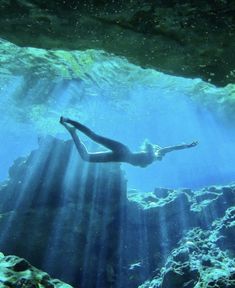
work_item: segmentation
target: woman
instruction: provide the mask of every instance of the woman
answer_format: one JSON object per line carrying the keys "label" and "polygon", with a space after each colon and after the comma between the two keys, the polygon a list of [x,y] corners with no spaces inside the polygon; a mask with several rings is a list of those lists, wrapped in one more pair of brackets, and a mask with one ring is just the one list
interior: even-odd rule
{"label": "woman", "polygon": [[[128,163],[135,166],[145,167],[149,165],[155,161],[160,160],[168,153],[172,151],[185,149],[190,148],[196,146],[199,142],[193,142],[190,144],[185,144],[167,147],[161,148],[160,146],[151,144],[149,143],[145,144],[145,150],[140,152],[131,152],[128,147],[121,143],[104,137],[97,134],[84,125],[68,118],[61,117],[60,122],[68,131],[71,135],[73,139],[77,149],[82,159],[89,162],[123,162]],[[76,129],[82,132],[91,139],[96,142],[102,145],[111,150],[112,151],[89,153],[85,146],[79,138],[76,133]]]}

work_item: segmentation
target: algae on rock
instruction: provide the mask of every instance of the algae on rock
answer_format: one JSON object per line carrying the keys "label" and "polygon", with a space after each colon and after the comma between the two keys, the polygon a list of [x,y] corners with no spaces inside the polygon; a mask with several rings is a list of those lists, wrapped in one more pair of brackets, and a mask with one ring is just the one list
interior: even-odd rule
{"label": "algae on rock", "polygon": [[231,56],[234,50],[234,6],[233,1],[168,1],[154,1],[150,0],[142,1],[95,1],[56,1],[56,5],[49,1],[28,0],[6,1],[0,4],[1,26],[0,36],[21,46],[29,46],[48,49],[81,50],[91,49],[102,50],[125,57],[131,62],[146,68],[153,68],[169,74],[188,77],[199,77],[205,80],[221,86],[234,82],[234,60]]}
{"label": "algae on rock", "polygon": [[57,279],[53,279],[46,273],[34,267],[28,262],[24,259],[12,255],[8,256],[4,256],[0,251],[0,287],[22,287],[27,288],[34,287],[49,288],[47,287],[62,288],[73,288],[68,284],[64,283]]}
{"label": "algae on rock", "polygon": [[[103,98],[120,107],[127,113],[131,113],[129,108],[133,100],[129,96],[130,92],[139,87],[146,87],[151,92],[160,89],[167,92],[168,101],[172,101],[171,96],[179,93],[191,99],[196,103],[209,110],[221,119],[226,119],[233,125],[234,121],[235,109],[234,85],[230,84],[223,88],[217,88],[211,84],[206,83],[199,79],[185,79],[178,77],[163,74],[152,69],[143,69],[128,62],[126,59],[118,57],[100,50],[73,51],[53,50],[48,50],[33,48],[21,48],[7,41],[0,40],[0,70],[2,82],[2,90],[9,83],[16,81],[14,92],[12,91],[10,107],[4,107],[10,111],[14,105],[17,106],[14,113],[18,120],[25,122],[34,122],[38,124],[38,129],[43,130],[43,127],[34,116],[34,112],[40,112],[36,117],[42,119],[45,111],[48,116],[56,113],[53,108],[56,104],[58,99],[53,94],[56,89],[67,89],[70,84],[74,82],[74,90],[71,101],[73,105],[67,109],[64,113],[74,115],[74,111],[83,110],[73,106],[79,106],[84,99],[97,99],[101,94]],[[48,131],[54,128],[47,121]]]}

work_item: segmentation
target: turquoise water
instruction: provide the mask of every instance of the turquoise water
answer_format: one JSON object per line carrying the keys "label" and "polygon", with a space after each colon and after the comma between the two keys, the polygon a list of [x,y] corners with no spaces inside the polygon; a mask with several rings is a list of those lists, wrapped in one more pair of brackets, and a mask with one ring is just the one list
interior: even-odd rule
{"label": "turquoise water", "polygon": [[[31,155],[26,162],[20,160],[11,173],[12,179],[0,186],[1,199],[0,206],[0,252],[24,257],[39,268],[77,287],[111,288],[111,282],[114,288],[159,287],[164,270],[159,274],[160,268],[173,265],[182,259],[192,266],[182,277],[191,277],[191,270],[197,269],[201,273],[195,276],[195,283],[210,281],[221,275],[228,278],[234,272],[233,241],[234,237],[233,224],[235,186],[229,184],[235,181],[235,149],[235,127],[227,120],[219,102],[227,96],[228,88],[217,88],[198,79],[187,79],[166,75],[150,69],[142,69],[120,58],[108,55],[104,56],[97,52],[96,60],[85,74],[73,79],[63,79],[59,77],[49,77],[49,72],[37,78],[30,75],[0,75],[0,128],[0,181],[8,180],[8,169],[18,157]],[[172,152],[163,159],[145,168],[134,167],[128,164],[121,164],[127,185],[117,165],[101,164],[89,165],[80,159],[75,147],[69,148],[61,140],[71,140],[70,136],[59,122],[60,115],[80,121],[99,134],[121,142],[134,151],[139,151],[145,139],[162,147],[198,141],[198,146],[186,150]],[[89,151],[102,151],[106,149],[77,132]],[[191,188],[183,190],[158,189],[153,193],[148,193],[159,187],[172,188]],[[182,288],[181,283],[176,287],[173,279],[169,287]],[[206,186],[213,186],[204,190],[192,191]],[[229,247],[229,252],[221,251],[221,247]]]}
{"label": "turquoise water", "polygon": [[[234,128],[229,127],[217,116],[201,103],[195,100],[201,95],[206,98],[207,93],[198,89],[198,80],[188,80],[162,74],[154,74],[149,77],[146,71],[134,66],[130,66],[136,74],[131,80],[124,79],[124,71],[119,71],[123,64],[117,63],[120,69],[115,71],[115,64],[110,68],[115,74],[114,79],[109,75],[95,75],[96,82],[88,79],[64,80],[58,79],[53,83],[40,78],[30,90],[18,92],[25,83],[22,77],[13,77],[2,78],[1,100],[1,141],[0,153],[2,165],[0,172],[0,180],[7,179],[8,168],[17,157],[25,155],[38,146],[38,140],[47,135],[52,135],[64,139],[70,139],[69,135],[58,122],[60,115],[72,118],[81,122],[89,127],[97,133],[124,143],[134,151],[140,150],[141,145],[146,138],[162,147],[195,141],[200,142],[197,147],[188,150],[172,152],[163,159],[144,169],[124,164],[129,189],[136,189],[142,191],[151,191],[156,187],[178,188],[185,187],[196,188],[216,184],[225,184],[234,181],[235,170],[234,166],[235,152],[233,147],[235,138]],[[79,133],[79,135],[91,151],[99,151],[106,148],[97,145]],[[208,94],[211,98],[211,90],[214,90],[214,98],[222,89],[210,88]],[[143,75],[148,80],[140,82],[137,72]],[[48,93],[48,85],[50,85],[51,93],[45,97],[44,93]]]}

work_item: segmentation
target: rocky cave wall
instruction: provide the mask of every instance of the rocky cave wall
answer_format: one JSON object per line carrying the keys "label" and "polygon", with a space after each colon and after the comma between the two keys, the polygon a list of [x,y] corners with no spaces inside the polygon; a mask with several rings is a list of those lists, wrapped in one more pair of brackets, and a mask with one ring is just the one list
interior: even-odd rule
{"label": "rocky cave wall", "polygon": [[[50,104],[58,102],[53,94],[55,90],[62,90],[66,91],[71,84],[76,87],[71,92],[71,102],[80,105],[83,100],[88,100],[93,99],[94,95],[98,96],[103,95],[104,89],[108,89],[108,100],[118,104],[123,111],[128,114],[130,112],[127,108],[131,101],[128,96],[129,90],[134,90],[140,86],[146,87],[158,91],[159,88],[165,90],[173,95],[178,91],[205,108],[219,118],[219,121],[228,122],[233,126],[235,117],[235,91],[233,83],[223,88],[218,88],[199,79],[186,79],[167,75],[152,69],[144,69],[132,64],[124,59],[101,51],[93,50],[79,51],[49,50],[33,48],[22,48],[0,38],[0,84],[3,95],[8,97],[0,108],[0,112],[6,114],[6,106],[9,116],[17,119],[17,121],[31,123],[36,126],[39,132],[57,134],[54,132],[60,132],[54,126],[55,119],[48,119],[48,115],[52,115],[54,108]],[[63,114],[77,117],[77,108],[71,104],[68,110],[63,110]],[[14,90],[9,93],[9,88],[14,86]],[[80,117],[85,116],[81,113]]]}
{"label": "rocky cave wall", "polygon": [[126,181],[119,165],[102,164],[98,165],[85,163],[79,159],[77,153],[71,158],[72,146],[70,141],[66,142],[49,137],[42,141],[39,148],[26,157],[17,159],[9,171],[9,179],[1,185],[0,249],[5,254],[14,254],[27,259],[35,266],[76,287],[139,287],[173,287],[177,288],[188,287],[201,287],[199,283],[219,282],[228,287],[234,280],[234,263],[233,256],[235,252],[234,241],[234,203],[235,185],[213,186],[196,191],[188,189],[175,190],[157,187],[152,193],[143,193],[136,191],[129,191],[127,200]]}
{"label": "rocky cave wall", "polygon": [[5,0],[0,3],[1,28],[0,36],[18,45],[50,49],[76,50],[99,49],[125,57],[131,62],[144,67],[154,68],[165,73],[193,78],[198,77],[220,86],[235,82],[235,61],[233,55],[235,39],[235,17],[235,6],[234,1],[221,0],[207,1],[203,0],[199,1],[100,1],[54,1],[20,0],[15,1]]}
{"label": "rocky cave wall", "polygon": [[70,155],[72,146],[70,141],[64,142],[48,137],[41,145],[39,149],[34,151],[27,158],[19,158],[9,170],[10,179],[1,185],[1,213],[0,228],[1,232],[0,243],[1,251],[5,254],[13,254],[27,259],[35,266],[77,287],[95,287],[95,283],[99,283],[100,287],[111,287],[116,279],[119,259],[118,258],[120,233],[121,203],[125,197],[125,182],[118,165],[88,165],[77,158],[72,169],[69,165]]}
{"label": "rocky cave wall", "polygon": [[73,287],[56,279],[53,279],[46,273],[32,266],[29,262],[24,259],[12,255],[8,256],[4,256],[1,252],[0,255],[0,284],[2,288],[6,288],[11,287],[13,288],[18,287],[31,288],[35,287],[50,288],[71,288]]}

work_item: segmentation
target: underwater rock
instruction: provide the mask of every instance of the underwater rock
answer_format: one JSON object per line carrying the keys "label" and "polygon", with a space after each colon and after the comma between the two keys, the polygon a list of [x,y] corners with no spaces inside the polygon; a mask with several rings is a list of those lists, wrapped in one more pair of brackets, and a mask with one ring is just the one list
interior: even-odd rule
{"label": "underwater rock", "polygon": [[233,206],[228,209],[227,209],[225,214],[224,217],[213,222],[212,226],[220,232],[220,237],[216,240],[217,245],[223,249],[227,249],[233,254],[234,254],[235,248],[234,238],[235,232],[235,207]]}
{"label": "underwater rock", "polygon": [[31,288],[35,287],[50,288],[73,288],[69,284],[64,283],[57,279],[52,279],[48,274],[37,269],[24,259],[12,255],[8,256],[4,256],[1,252],[0,255],[0,287],[18,287]]}
{"label": "underwater rock", "polygon": [[[2,89],[8,89],[15,83],[7,108],[11,117],[15,118],[23,123],[29,123],[35,125],[40,132],[57,135],[55,134],[60,131],[54,125],[55,119],[51,117],[54,113],[51,103],[58,101],[58,96],[54,95],[55,91],[70,89],[71,102],[79,103],[97,94],[101,93],[103,98],[104,89],[108,87],[108,100],[115,104],[117,103],[125,110],[128,101],[133,101],[128,97],[131,87],[141,85],[158,89],[165,89],[173,95],[179,87],[180,93],[186,96],[213,113],[222,120],[227,120],[233,125],[235,118],[235,91],[234,84],[230,84],[223,88],[218,88],[199,79],[186,79],[167,75],[152,69],[143,69],[138,66],[132,64],[125,59],[105,52],[100,50],[72,51],[56,50],[49,50],[26,47],[24,48],[19,47],[7,41],[0,39],[0,72],[1,76],[0,80]],[[77,115],[75,109],[69,107],[63,111],[65,115]],[[79,117],[84,117],[82,110]],[[122,92],[119,91],[122,86]]]}
{"label": "underwater rock", "polygon": [[20,46],[30,46],[39,48],[72,50],[99,49],[125,57],[132,62],[143,67],[153,67],[163,72],[171,74],[189,77],[199,77],[214,84],[223,86],[234,82],[234,61],[231,56],[234,50],[234,1],[185,1],[181,2],[173,1],[145,1],[141,3],[137,1],[118,1],[114,2],[98,1],[74,1],[68,2],[56,1],[56,5],[48,1],[28,0],[21,0],[13,1],[7,0],[0,3],[1,27],[0,36]]}
{"label": "underwater rock", "polygon": [[[118,287],[161,287],[159,283],[167,287],[182,288],[195,286],[201,276],[203,283],[221,282],[225,278],[231,280],[234,272],[232,267],[234,251],[235,224],[235,184],[220,186],[206,187],[201,190],[156,188],[153,192],[143,193],[133,190],[127,194],[126,180],[119,164],[94,164],[81,161],[71,141],[64,141],[51,137],[47,137],[39,142],[39,148],[33,151],[26,157],[18,158],[9,171],[9,179],[0,186],[0,247],[4,254],[14,254],[26,259],[35,266],[76,287],[93,288],[98,282],[101,288]],[[27,268],[28,262],[22,260],[14,268],[16,272]],[[157,275],[157,279],[147,281]],[[228,269],[225,275],[223,269]]]}
{"label": "underwater rock", "polygon": [[[173,189],[164,189],[163,197],[156,197],[155,193],[140,193],[133,191],[128,195],[129,202],[127,215],[129,224],[128,233],[128,238],[131,243],[140,237],[144,225],[146,236],[149,256],[148,261],[148,266],[150,271],[161,269],[161,265],[165,263],[167,255],[176,247],[178,242],[183,238],[186,232],[197,227],[204,229],[209,229],[214,221],[216,221],[219,217],[223,217],[227,208],[231,215],[233,210],[230,207],[234,205],[235,186],[233,184],[225,186],[214,186],[213,192],[209,192],[210,186],[197,191],[193,191],[189,189],[171,190]],[[222,238],[218,237],[217,242],[218,247],[229,249],[233,254],[235,250],[234,243],[235,231],[232,227],[225,229],[224,225],[225,221],[221,224],[220,235]],[[165,275],[164,287],[183,287],[182,283],[174,286],[169,284],[170,279],[176,277],[175,281],[179,283],[187,278],[190,283],[186,287],[193,287],[190,278],[194,276],[196,277],[198,272],[191,271],[186,273],[189,277],[182,273],[175,272],[170,269],[169,274]],[[183,245],[175,257],[177,262],[187,262],[189,255],[187,250]],[[131,255],[135,255],[134,249],[137,249],[128,243],[126,244]],[[190,249],[194,249],[194,242],[190,240],[187,243]],[[130,255],[130,262],[134,263],[138,258],[133,259]],[[232,218],[228,216],[230,223]]]}
{"label": "underwater rock", "polygon": [[[191,287],[193,288],[192,282],[199,276],[197,272],[195,271],[191,271],[190,272],[189,267],[184,267],[182,273],[178,273],[177,271],[169,269],[165,275],[164,276],[162,281],[161,288],[167,288],[172,286],[170,285],[175,285],[172,287],[186,287],[190,288]],[[190,283],[192,285],[189,285],[189,281]]]}
{"label": "underwater rock", "polygon": [[235,261],[228,250],[222,250],[218,245],[218,241],[222,236],[221,229],[227,221],[227,226],[233,226],[234,219],[229,212],[230,209],[226,211],[226,215],[212,224],[210,230],[203,230],[199,228],[195,228],[187,232],[187,234],[180,240],[178,247],[173,250],[158,275],[156,275],[152,281],[147,281],[142,285],[138,287],[140,288],[176,287],[174,288],[189,287],[234,287],[235,268],[234,270]]}
{"label": "underwater rock", "polygon": [[154,190],[154,194],[158,197],[163,198],[167,197],[169,193],[171,190],[164,188],[155,188]]}
{"label": "underwater rock", "polygon": [[[126,200],[126,182],[118,164],[99,165],[87,163],[79,159],[77,151],[73,151],[75,156],[71,158],[73,145],[71,141],[65,142],[52,137],[46,137],[40,144],[39,148],[35,150],[27,157],[18,159],[10,169],[10,178],[0,189],[1,204],[0,209],[0,229],[1,233],[0,240],[1,250],[6,254],[13,254],[28,259],[32,264],[66,282],[71,283],[77,287],[77,283],[82,287],[95,287],[95,283],[99,282],[102,287],[111,287],[117,276],[119,243],[121,224],[121,206]],[[24,262],[14,268],[17,270],[23,269]],[[70,174],[65,174],[68,168]]]}
{"label": "underwater rock", "polygon": [[[194,191],[190,189],[181,189],[175,190],[164,188],[156,188],[154,192],[144,193],[140,193],[134,191],[128,194],[128,198],[130,202],[137,205],[141,207],[145,210],[164,207],[171,207],[167,210],[172,211],[168,213],[174,214],[174,210],[178,210],[177,202],[182,203],[179,205],[184,207],[185,213],[189,214],[193,214],[193,212],[197,212],[204,211],[216,208],[217,213],[224,213],[225,210],[232,205],[235,204],[234,200],[235,190],[235,185],[231,183],[231,185],[207,187],[200,190]],[[217,206],[221,206],[220,210]]]}
{"label": "underwater rock", "polygon": [[[66,168],[69,164],[71,154],[74,148],[72,140],[65,142],[49,136],[44,138],[38,149],[31,152],[29,156],[18,158],[9,169],[9,178],[0,188],[1,201],[0,206],[0,212],[7,212],[18,208],[23,209],[29,209],[41,207],[56,207],[70,203],[78,203],[80,195],[77,190],[82,186],[84,180],[81,173],[76,172],[84,169],[88,169],[87,174],[88,181],[87,188],[91,190],[87,193],[86,198],[88,202],[92,201],[92,193],[92,189],[95,184],[95,177],[99,177],[105,184],[105,176],[102,175],[102,169],[108,169],[111,185],[112,181],[116,181],[120,187],[124,182],[119,183],[118,181],[121,177],[120,164],[112,165],[99,165],[100,172],[96,172],[97,167],[94,163],[87,166],[87,163],[83,161],[77,162],[73,168],[74,174],[70,183],[63,183],[66,172]],[[105,201],[105,193],[100,194],[99,202]],[[80,160],[77,151],[73,151],[75,159]],[[71,193],[65,193],[67,189]],[[107,185],[101,186],[106,188]]]}

